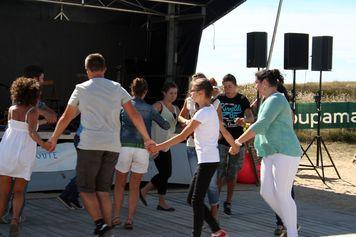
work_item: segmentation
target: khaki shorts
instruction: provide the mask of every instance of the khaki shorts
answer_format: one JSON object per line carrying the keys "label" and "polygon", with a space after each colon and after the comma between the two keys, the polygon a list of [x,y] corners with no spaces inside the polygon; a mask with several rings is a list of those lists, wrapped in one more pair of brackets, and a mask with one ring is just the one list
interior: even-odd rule
{"label": "khaki shorts", "polygon": [[122,173],[127,173],[130,171],[136,173],[142,174],[147,173],[148,168],[149,164],[149,154],[147,150],[142,148],[124,147],[122,147],[122,150],[119,156],[118,162],[117,163],[115,167],[115,169],[121,172]]}
{"label": "khaki shorts", "polygon": [[76,168],[77,176],[77,185],[80,192],[109,192],[111,188],[113,181],[113,177],[115,168],[115,164],[117,163],[119,153],[107,151],[87,150],[77,149],[77,164]]}

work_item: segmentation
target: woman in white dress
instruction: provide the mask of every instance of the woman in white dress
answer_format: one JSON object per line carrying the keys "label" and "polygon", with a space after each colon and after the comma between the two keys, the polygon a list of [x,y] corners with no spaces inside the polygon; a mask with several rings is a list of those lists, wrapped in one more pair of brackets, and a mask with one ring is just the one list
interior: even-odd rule
{"label": "woman in white dress", "polygon": [[10,89],[11,97],[13,105],[9,108],[8,117],[8,127],[3,136],[0,145],[0,217],[4,214],[8,196],[11,188],[11,180],[14,179],[13,194],[14,192],[12,218],[10,228],[10,236],[18,236],[18,224],[21,211],[24,201],[24,191],[27,184],[30,179],[35,161],[37,143],[45,149],[49,149],[50,145],[42,140],[36,132],[38,125],[38,112],[36,108],[40,93],[40,87],[37,80],[21,77],[14,81]]}

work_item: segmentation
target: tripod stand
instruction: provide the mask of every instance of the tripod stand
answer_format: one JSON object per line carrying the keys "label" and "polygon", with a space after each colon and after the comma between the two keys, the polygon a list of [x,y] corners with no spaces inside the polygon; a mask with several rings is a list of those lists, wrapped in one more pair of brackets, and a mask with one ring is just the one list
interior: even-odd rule
{"label": "tripod stand", "polygon": [[[308,159],[311,165],[299,165],[305,167],[309,167],[307,168],[302,168],[305,169],[314,169],[317,173],[320,179],[325,183],[325,177],[324,168],[333,167],[339,179],[341,179],[341,177],[328,150],[322,137],[320,133],[321,119],[321,108],[322,86],[322,71],[320,71],[319,84],[319,89],[317,93],[314,97],[316,104],[318,121],[317,126],[317,134],[310,143],[304,151],[303,147],[303,154],[302,158],[305,155]],[[307,153],[309,149],[313,144],[315,141],[316,143],[316,165],[312,162]],[[328,157],[332,165],[324,165],[323,155],[322,150],[323,147],[326,152]],[[320,174],[317,169],[317,168],[321,168],[322,173],[322,177]]]}
{"label": "tripod stand", "polygon": [[[296,113],[296,69],[293,69],[293,83],[292,87],[291,108],[294,116]],[[322,179],[323,179],[316,167],[313,163],[311,159],[306,152],[308,151],[304,149],[301,145],[301,148],[303,152],[303,156],[305,155],[307,158],[310,164],[311,165],[302,165],[302,164],[299,166],[305,166],[310,168],[301,168],[304,169],[314,169],[321,180]]]}

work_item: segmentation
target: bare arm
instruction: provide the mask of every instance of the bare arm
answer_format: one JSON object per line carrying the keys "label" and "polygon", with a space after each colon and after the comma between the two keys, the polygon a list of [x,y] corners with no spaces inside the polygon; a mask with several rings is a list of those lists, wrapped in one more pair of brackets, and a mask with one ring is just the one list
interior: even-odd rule
{"label": "bare arm", "polygon": [[253,123],[254,121],[254,117],[251,109],[249,108],[245,110],[244,114],[244,118],[237,118],[235,121],[235,123],[241,126],[242,126],[246,123]]}
{"label": "bare arm", "polygon": [[254,117],[252,111],[252,109],[248,108],[247,110],[246,108],[244,115],[245,117],[244,122],[247,123],[253,123],[254,121]]}
{"label": "bare arm", "polygon": [[157,102],[153,104],[154,109],[160,113],[162,110],[162,104],[158,102]]}
{"label": "bare arm", "polygon": [[162,143],[157,145],[156,147],[152,148],[153,153],[155,153],[161,150],[167,149],[170,147],[183,141],[186,140],[187,137],[193,133],[196,128],[200,125],[200,122],[196,121],[197,120],[192,120],[182,131],[182,132],[166,141]]}
{"label": "bare arm", "polygon": [[53,151],[54,150],[57,143],[58,139],[63,132],[67,127],[72,120],[79,114],[78,111],[78,107],[71,105],[67,105],[67,106],[64,112],[60,118],[52,135],[50,139],[49,138],[49,142],[51,142],[53,146],[52,145],[51,151]]}
{"label": "bare arm", "polygon": [[183,105],[182,109],[179,114],[178,119],[179,122],[187,125],[188,124],[190,120],[188,119],[187,118],[188,113],[189,115],[189,111],[187,107],[187,100],[185,100]]}
{"label": "bare arm", "polygon": [[145,125],[141,115],[134,107],[131,102],[132,101],[129,101],[122,105],[125,111],[135,126],[142,136],[145,142],[149,141],[151,139],[148,133]]}
{"label": "bare arm", "polygon": [[250,126],[239,138],[235,140],[235,143],[240,146],[244,143],[248,141],[256,136],[256,134],[251,128]]}
{"label": "bare arm", "polygon": [[42,140],[37,132],[37,127],[39,114],[38,109],[32,109],[28,114],[27,120],[29,132],[29,136],[39,145],[43,148],[47,150],[48,150],[48,143],[46,146],[46,143]]}

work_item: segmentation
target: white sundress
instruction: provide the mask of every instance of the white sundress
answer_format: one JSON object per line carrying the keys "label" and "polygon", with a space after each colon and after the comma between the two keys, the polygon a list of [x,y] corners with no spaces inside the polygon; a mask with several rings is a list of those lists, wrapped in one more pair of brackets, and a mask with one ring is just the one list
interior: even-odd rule
{"label": "white sundress", "polygon": [[[36,158],[36,153],[37,143],[30,137],[28,127],[28,123],[11,119],[8,122],[8,127],[5,132],[2,138],[0,145],[0,175],[2,175],[17,178],[22,178],[30,182],[30,179],[35,162]],[[27,121],[27,114],[32,108],[26,113],[26,117],[25,121]]]}

